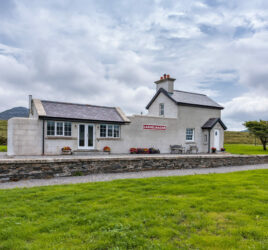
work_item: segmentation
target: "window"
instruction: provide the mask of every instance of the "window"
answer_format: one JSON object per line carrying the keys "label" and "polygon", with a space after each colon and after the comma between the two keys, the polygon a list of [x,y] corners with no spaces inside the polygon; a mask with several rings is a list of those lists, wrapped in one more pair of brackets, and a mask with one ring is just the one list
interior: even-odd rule
{"label": "window", "polygon": [[70,122],[63,122],[47,121],[47,135],[50,136],[71,136],[72,132],[72,123]]}
{"label": "window", "polygon": [[113,137],[113,125],[108,125],[108,137]]}
{"label": "window", "polygon": [[120,137],[120,126],[118,125],[114,125],[114,136],[115,138]]}
{"label": "window", "polygon": [[194,141],[194,129],[190,128],[187,128],[186,131],[186,141]]}
{"label": "window", "polygon": [[105,125],[107,124],[101,124],[100,127],[100,137],[105,138],[119,138],[120,136],[120,125],[115,125],[111,124]]}
{"label": "window", "polygon": [[164,115],[164,103],[160,103],[159,106],[159,115],[162,116]]}
{"label": "window", "polygon": [[72,126],[71,122],[65,122],[64,125],[64,136],[71,136],[72,130]]}
{"label": "window", "polygon": [[106,125],[102,124],[100,126],[100,137],[106,137]]}
{"label": "window", "polygon": [[57,125],[57,135],[63,135],[63,122],[58,122],[56,123]]}
{"label": "window", "polygon": [[55,135],[55,122],[53,121],[48,121],[47,124],[47,135]]}

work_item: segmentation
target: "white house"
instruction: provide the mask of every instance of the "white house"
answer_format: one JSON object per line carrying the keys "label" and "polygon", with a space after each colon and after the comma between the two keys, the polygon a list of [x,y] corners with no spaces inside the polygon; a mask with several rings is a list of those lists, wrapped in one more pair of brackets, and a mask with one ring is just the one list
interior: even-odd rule
{"label": "white house", "polygon": [[129,149],[134,147],[147,148],[151,147],[160,149],[161,153],[170,153],[170,145],[180,145],[186,150],[192,146],[197,146],[199,153],[207,153],[211,151],[211,147],[215,147],[219,151],[223,146],[225,125],[221,120],[221,110],[224,108],[205,95],[200,94],[174,90],[174,78],[170,78],[169,75],[164,75],[161,79],[155,82],[156,86],[156,93],[146,107],[148,111],[148,115],[135,115],[127,117],[120,108],[49,101],[30,98],[29,104],[30,108],[29,118],[13,118],[8,121],[8,155],[54,155],[61,154],[61,149],[67,146],[71,148],[74,153],[84,152],[95,152],[102,151],[105,146],[109,146],[112,153],[129,153]]}

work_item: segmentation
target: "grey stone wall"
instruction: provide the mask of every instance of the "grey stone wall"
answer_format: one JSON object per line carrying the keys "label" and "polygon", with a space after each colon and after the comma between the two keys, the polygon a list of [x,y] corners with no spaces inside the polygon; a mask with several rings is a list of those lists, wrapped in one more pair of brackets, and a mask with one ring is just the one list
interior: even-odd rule
{"label": "grey stone wall", "polygon": [[12,181],[16,181],[24,179],[35,179],[84,175],[100,173],[110,173],[127,172],[153,170],[168,169],[179,169],[202,168],[226,166],[261,164],[268,163],[268,155],[264,156],[248,156],[228,155],[218,156],[220,155],[192,156],[178,156],[170,155],[168,156],[133,156],[112,157],[102,158],[90,158],[86,159],[80,158],[73,159],[69,158],[63,159],[33,159],[29,160],[21,159],[6,159],[0,160],[0,182]]}

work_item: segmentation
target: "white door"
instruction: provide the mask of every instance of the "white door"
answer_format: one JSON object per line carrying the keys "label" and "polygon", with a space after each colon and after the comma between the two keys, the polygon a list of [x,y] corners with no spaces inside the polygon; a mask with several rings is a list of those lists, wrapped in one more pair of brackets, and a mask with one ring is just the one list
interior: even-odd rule
{"label": "white door", "polygon": [[215,129],[214,132],[214,147],[218,150],[220,150],[220,131],[217,129]]}
{"label": "white door", "polygon": [[81,149],[94,149],[94,140],[95,142],[94,133],[95,129],[93,124],[79,124],[78,133],[78,148]]}

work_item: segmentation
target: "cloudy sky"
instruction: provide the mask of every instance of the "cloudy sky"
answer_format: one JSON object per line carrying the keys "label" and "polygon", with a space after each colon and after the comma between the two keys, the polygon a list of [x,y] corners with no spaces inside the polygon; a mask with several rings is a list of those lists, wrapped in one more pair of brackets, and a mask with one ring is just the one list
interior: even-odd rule
{"label": "cloudy sky", "polygon": [[175,85],[176,89],[205,93],[224,106],[223,119],[230,131],[243,129],[242,121],[256,119],[268,119],[268,0],[262,0],[187,0],[145,0],[100,0],[96,1],[84,0],[48,0],[44,1],[30,0],[0,0],[0,111],[17,106],[27,106],[27,96],[31,94],[36,98],[103,105],[119,106],[128,114],[144,112],[144,108],[155,92],[154,83],[164,72],[177,79]]}

